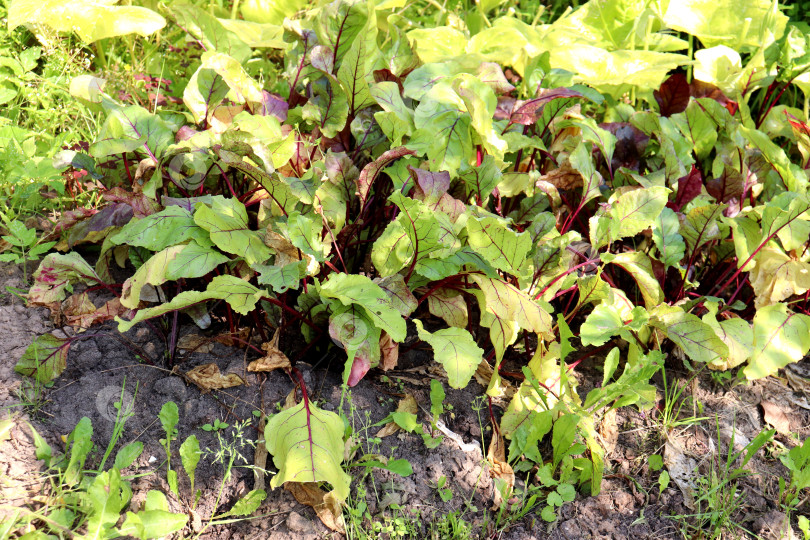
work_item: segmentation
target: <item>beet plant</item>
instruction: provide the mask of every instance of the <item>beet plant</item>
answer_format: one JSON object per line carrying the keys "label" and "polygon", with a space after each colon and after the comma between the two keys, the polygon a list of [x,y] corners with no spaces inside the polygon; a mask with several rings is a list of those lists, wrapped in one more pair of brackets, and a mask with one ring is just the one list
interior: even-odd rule
{"label": "beet plant", "polygon": [[[475,377],[486,384],[488,396],[509,399],[498,432],[510,441],[508,461],[523,468],[522,455],[561,482],[599,492],[604,454],[593,421],[606,408],[653,405],[656,391],[649,381],[670,354],[690,366],[724,370],[740,366],[748,380],[769,376],[810,350],[808,168],[810,141],[806,112],[774,103],[806,73],[809,48],[787,25],[775,2],[755,2],[724,24],[734,37],[718,37],[696,17],[682,18],[646,2],[638,13],[621,1],[589,3],[553,25],[534,26],[505,15],[473,35],[452,26],[414,29],[386,3],[336,0],[275,24],[219,18],[191,4],[171,4],[164,13],[201,52],[182,93],[182,106],[153,110],[123,102],[101,91],[97,78],[82,79],[83,92],[107,117],[88,153],[105,178],[104,206],[88,215],[65,215],[58,225],[68,240],[60,247],[100,244],[93,266],[76,251],[48,254],[38,269],[27,300],[93,322],[115,317],[121,333],[142,322],[165,330],[169,362],[173,364],[179,324],[189,319],[202,329],[252,327],[266,344],[279,328],[295,360],[334,342],[345,351],[344,385],[354,386],[375,369],[393,370],[408,335],[427,343],[452,388],[465,388]],[[348,497],[350,480],[342,469],[343,425],[338,415],[316,407],[291,368],[304,400],[268,420],[267,445],[280,472],[271,485],[289,480],[330,482],[339,501]],[[17,368],[46,381],[64,370],[68,343],[50,335],[34,343]],[[271,88],[250,74],[250,60],[268,47],[283,47],[283,85]],[[602,383],[581,397],[573,371],[586,357],[604,358]],[[116,297],[100,308],[70,292],[76,284],[109,290]],[[114,284],[115,265],[135,270],[122,284]],[[693,52],[698,63],[691,81],[679,67],[690,63]],[[542,440],[551,440],[553,457],[540,455]],[[503,370],[505,358],[517,363],[519,372]],[[694,37],[705,47],[694,53]]]}

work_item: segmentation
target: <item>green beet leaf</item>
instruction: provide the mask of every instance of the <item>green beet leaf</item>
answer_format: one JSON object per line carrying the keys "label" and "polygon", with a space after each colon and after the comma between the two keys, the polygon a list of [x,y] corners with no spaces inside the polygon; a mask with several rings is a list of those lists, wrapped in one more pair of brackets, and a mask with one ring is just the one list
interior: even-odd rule
{"label": "green beet leaf", "polygon": [[321,285],[321,296],[338,300],[345,306],[356,305],[362,307],[365,313],[375,326],[387,332],[397,342],[403,342],[406,336],[406,324],[401,314],[383,289],[367,277],[361,275],[333,274]]}
{"label": "green beet leaf", "polygon": [[469,245],[486,260],[495,267],[517,276],[521,274],[521,269],[531,248],[532,242],[529,232],[518,233],[509,228],[496,218],[486,217],[482,219],[471,217],[467,223],[468,239]]}
{"label": "green beet leaf", "polygon": [[71,340],[57,337],[51,334],[44,334],[37,337],[27,348],[15,366],[15,372],[34,378],[41,383],[47,383],[55,379],[64,371],[70,346]]}
{"label": "green beet leaf", "polygon": [[192,214],[186,209],[179,206],[169,206],[161,211],[138,220],[132,220],[111,237],[113,244],[143,247],[152,251],[159,251],[173,245],[180,244],[189,239],[195,239],[202,243],[206,243],[208,235],[206,231],[195,224]]}
{"label": "green beet leaf", "polygon": [[653,240],[658,251],[656,258],[663,263],[666,267],[678,265],[685,255],[686,246],[683,237],[679,234],[680,223],[677,216],[673,210],[665,207],[661,211],[659,215],[654,218],[652,229],[652,234]]}
{"label": "green beet leaf", "polygon": [[267,294],[246,281],[231,275],[215,276],[205,291],[188,291],[182,292],[173,298],[170,302],[154,307],[139,310],[133,319],[128,322],[116,316],[119,331],[124,332],[139,322],[177,310],[184,309],[214,299],[224,300],[237,312],[244,315],[251,311],[262,296]]}
{"label": "green beet leaf", "polygon": [[478,285],[485,297],[487,310],[499,318],[509,321],[515,321],[521,328],[545,335],[551,335],[553,321],[550,314],[527,294],[511,284],[501,280],[487,277],[474,273],[471,278]]}
{"label": "green beet leaf", "polygon": [[213,199],[210,207],[204,204],[198,206],[194,214],[194,220],[196,224],[209,232],[212,242],[224,251],[243,257],[249,265],[262,264],[271,256],[271,250],[265,244],[259,233],[249,228],[247,212],[244,205],[236,199],[217,196]]}
{"label": "green beet leaf", "polygon": [[717,335],[712,327],[700,320],[697,316],[685,312],[679,307],[662,304],[651,311],[651,324],[666,334],[669,339],[681,348],[686,355],[693,361],[701,363],[708,363],[727,358],[729,354],[729,348]]}

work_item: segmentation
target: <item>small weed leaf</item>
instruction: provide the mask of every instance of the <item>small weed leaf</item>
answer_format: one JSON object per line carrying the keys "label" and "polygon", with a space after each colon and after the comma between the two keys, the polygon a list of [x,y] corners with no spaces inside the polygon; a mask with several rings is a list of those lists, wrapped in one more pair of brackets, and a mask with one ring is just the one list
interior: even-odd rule
{"label": "small weed leaf", "polygon": [[123,470],[133,463],[141,454],[144,446],[142,442],[138,441],[134,441],[120,449],[116,455],[114,463],[114,467],[119,470]]}
{"label": "small weed leaf", "polygon": [[338,415],[318,408],[307,399],[269,418],[265,430],[267,450],[273,457],[273,461],[279,472],[271,479],[271,487],[276,488],[286,482],[327,482],[331,485],[338,500],[343,501],[348,497],[351,478],[341,468],[343,457],[343,422]]}
{"label": "small weed leaf", "polygon": [[267,496],[266,492],[263,490],[252,490],[247,494],[235,503],[231,509],[218,517],[235,516],[247,516],[255,512]]}

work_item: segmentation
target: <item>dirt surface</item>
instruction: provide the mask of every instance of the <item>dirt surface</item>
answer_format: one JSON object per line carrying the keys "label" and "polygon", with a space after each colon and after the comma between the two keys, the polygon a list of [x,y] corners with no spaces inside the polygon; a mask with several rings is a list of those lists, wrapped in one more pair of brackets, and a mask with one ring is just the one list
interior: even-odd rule
{"label": "dirt surface", "polygon": [[[542,506],[513,522],[490,510],[495,492],[481,445],[490,443],[491,429],[482,387],[475,382],[462,392],[446,388],[448,409],[442,419],[460,442],[446,436],[437,449],[427,449],[420,436],[402,432],[378,439],[379,422],[392,412],[405,392],[413,394],[421,408],[419,419],[427,426],[429,379],[441,374],[424,351],[413,350],[403,356],[398,370],[384,374],[373,370],[342,403],[357,438],[353,460],[368,454],[410,461],[414,474],[404,478],[381,469],[353,468],[352,508],[363,502],[378,523],[401,516],[415,516],[413,538],[444,538],[433,524],[453,512],[472,526],[471,537],[512,539],[657,538],[700,537],[686,528],[689,519],[676,517],[694,513],[675,481],[659,490],[659,472],[650,469],[648,455],[668,453],[695,465],[702,474],[710,474],[712,464],[723,463],[733,434],[737,450],[768,426],[765,417],[783,422],[775,439],[746,466],[752,472],[738,483],[745,503],[733,519],[749,533],[731,531],[727,537],[789,538],[778,504],[778,478],[787,472],[773,455],[780,447],[789,448],[810,435],[810,406],[788,377],[735,386],[717,384],[708,374],[691,380],[675,366],[667,369],[670,385],[685,386],[681,418],[706,417],[703,421],[676,426],[668,432],[661,424],[662,411],[641,412],[625,407],[599,424],[608,451],[602,492],[594,498],[578,494],[576,501],[563,506],[555,523],[548,524],[538,516]],[[247,384],[206,394],[162,366],[165,344],[144,324],[116,339],[114,323],[88,330],[94,337],[73,343],[65,372],[50,388],[37,391],[13,372],[14,365],[35,335],[53,330],[46,309],[26,309],[18,298],[5,293],[5,286],[22,287],[18,268],[0,267],[0,406],[0,420],[11,418],[14,426],[0,441],[0,520],[32,501],[41,488],[29,423],[55,448],[62,449],[61,436],[68,434],[83,416],[92,420],[95,449],[87,465],[98,462],[112,434],[116,411],[113,405],[124,391],[124,404],[134,404],[118,447],[139,439],[146,446],[140,458],[124,472],[132,475],[157,471],[133,481],[133,508],[140,504],[150,488],[167,493],[172,511],[188,513],[192,517],[186,537],[199,531],[200,522],[227,508],[254,487],[254,448],[248,444],[233,445],[235,424],[245,420],[244,439],[258,440],[256,410],[272,415],[295,387],[289,376],[279,371],[261,375],[245,372],[246,362],[252,359],[244,350],[215,343],[207,353],[187,351],[176,362],[180,373],[212,361],[225,373],[238,373]],[[251,520],[205,529],[200,538],[257,538],[280,539],[341,538],[318,521],[312,508],[299,504],[286,489],[274,489]],[[205,453],[197,470],[196,486],[203,494],[195,507],[186,474],[180,473],[180,497],[172,496],[165,479],[165,451],[159,442],[165,435],[156,416],[166,401],[177,402],[180,414],[177,439],[172,445],[172,465],[179,469],[178,447],[187,436],[196,434]],[[340,374],[323,368],[334,358],[312,358],[312,364],[297,363],[312,398],[324,409],[336,411],[341,403]],[[222,439],[244,457],[223,484],[223,465],[214,461]],[[585,389],[588,381],[602,378],[592,361],[577,368]],[[443,502],[436,485],[445,476],[453,497]],[[218,433],[200,429],[219,420],[232,426]],[[791,376],[797,381],[806,380],[799,364]],[[493,403],[496,418],[502,413],[506,403]],[[658,375],[659,393],[663,404],[663,382]],[[683,482],[697,481],[691,470]],[[190,325],[180,333],[199,332]]]}

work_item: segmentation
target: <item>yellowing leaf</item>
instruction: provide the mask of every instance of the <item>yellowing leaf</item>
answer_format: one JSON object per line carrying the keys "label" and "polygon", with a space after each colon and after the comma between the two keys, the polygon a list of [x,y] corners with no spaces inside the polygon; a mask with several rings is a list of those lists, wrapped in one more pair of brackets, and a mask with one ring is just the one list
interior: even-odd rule
{"label": "yellowing leaf", "polygon": [[749,380],[762,378],[775,373],[781,368],[791,363],[801,360],[810,349],[810,316],[789,311],[785,304],[776,304],[760,308],[754,317],[754,350],[748,366],[743,371]]}
{"label": "yellowing leaf", "polygon": [[648,256],[644,253],[639,251],[626,252],[615,255],[606,253],[601,256],[603,262],[615,264],[621,267],[633,277],[644,300],[647,309],[651,309],[660,304],[664,299],[664,294],[659,283],[653,274],[652,263]]}
{"label": "yellowing leaf", "polygon": [[484,351],[478,347],[473,338],[467,330],[458,328],[450,328],[439,330],[433,333],[424,330],[422,322],[418,320],[414,320],[417,330],[419,339],[429,343],[433,349],[436,361],[443,365],[448,375],[448,382],[451,387],[458,389],[466,387],[481,361]]}
{"label": "yellowing leaf", "polygon": [[25,24],[43,24],[58,32],[70,32],[75,31],[84,42],[89,43],[106,38],[136,33],[142,36],[148,36],[164,27],[166,23],[165,19],[157,13],[149,9],[137,6],[115,6],[115,0],[80,0],[73,2],[65,2],[61,0],[15,0],[9,4],[8,19],[8,30],[12,30],[18,26]]}
{"label": "yellowing leaf", "polygon": [[501,280],[487,277],[477,274],[472,274],[470,278],[478,284],[485,296],[487,309],[499,318],[517,322],[521,328],[541,334],[551,335],[552,323],[551,315],[547,312],[528,295],[511,284]]}
{"label": "yellowing leaf", "polygon": [[298,482],[286,482],[283,487],[291,493],[300,504],[306,505],[312,507],[318,517],[325,526],[334,531],[345,534],[345,526],[340,501],[335,498],[332,493],[328,493],[321,489],[316,483],[308,482],[304,483]]}
{"label": "yellowing leaf", "polygon": [[225,300],[235,311],[243,315],[249,313],[262,296],[268,294],[243,280],[231,275],[221,275],[214,278],[209,284],[205,291],[184,291],[173,298],[170,302],[146,309],[139,310],[133,319],[128,322],[116,316],[116,320],[119,324],[119,331],[124,332],[139,322],[144,320],[162,315],[169,312],[201,304],[208,300],[215,299]]}
{"label": "yellowing leaf", "polygon": [[319,409],[306,398],[302,402],[269,418],[264,432],[268,451],[273,457],[273,461],[278,471],[269,484],[274,488],[286,482],[316,482],[325,481],[331,484],[338,502],[348,498],[351,479],[343,470],[341,466],[344,448],[343,439],[344,423],[337,414]]}
{"label": "yellowing leaf", "polygon": [[457,291],[445,288],[439,288],[428,297],[428,305],[430,313],[441,318],[451,327],[463,328],[467,328],[468,315],[467,306],[462,295]]}
{"label": "yellowing leaf", "polygon": [[792,259],[781,251],[774,248],[768,247],[761,250],[756,257],[757,264],[749,273],[751,285],[756,294],[755,307],[759,308],[778,303],[794,295],[800,295],[810,290],[810,264]]}
{"label": "yellowing leaf", "polygon": [[503,436],[499,430],[494,433],[489,446],[487,454],[487,460],[489,463],[489,472],[490,476],[495,482],[495,487],[493,505],[493,510],[498,510],[511,496],[515,481],[515,474],[512,468],[507,461],[504,441]]}
{"label": "yellowing leaf", "polygon": [[702,321],[697,316],[685,312],[680,307],[663,304],[650,312],[651,318],[651,324],[665,333],[667,337],[682,349],[690,359],[696,362],[707,363],[728,357],[729,353],[727,345],[721,340],[710,326]]}

